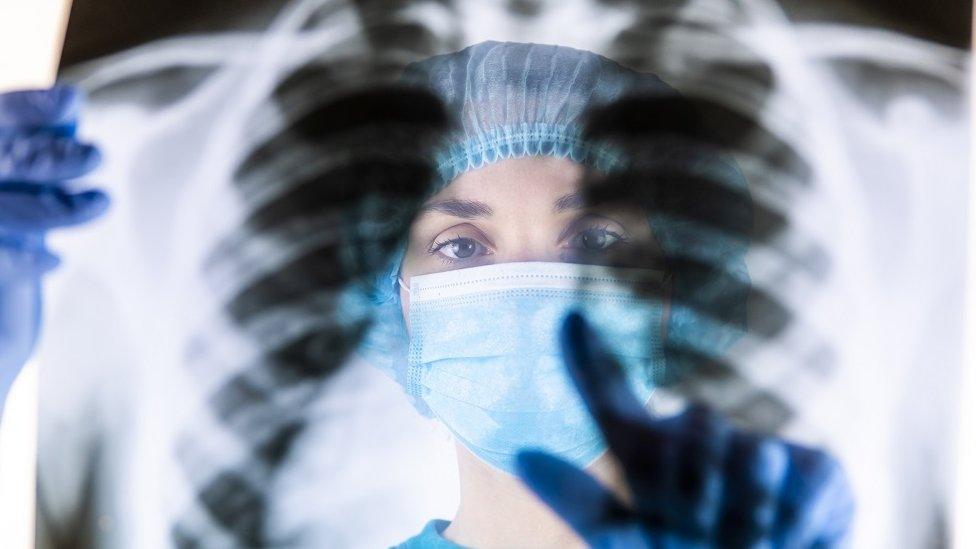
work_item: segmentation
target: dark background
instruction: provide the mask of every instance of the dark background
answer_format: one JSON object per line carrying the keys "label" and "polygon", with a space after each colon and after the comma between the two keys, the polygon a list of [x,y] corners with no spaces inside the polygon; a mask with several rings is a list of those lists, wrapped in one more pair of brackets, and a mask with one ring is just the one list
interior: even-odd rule
{"label": "dark background", "polygon": [[[74,0],[62,62],[63,67],[157,39],[178,34],[262,28],[273,14],[285,4],[280,0],[145,0],[137,2],[129,0]],[[795,21],[831,21],[889,28],[956,47],[969,48],[972,3],[962,0],[952,0],[923,2],[915,0],[780,0]],[[518,0],[519,5],[533,0]],[[363,3],[373,0],[359,0]]]}

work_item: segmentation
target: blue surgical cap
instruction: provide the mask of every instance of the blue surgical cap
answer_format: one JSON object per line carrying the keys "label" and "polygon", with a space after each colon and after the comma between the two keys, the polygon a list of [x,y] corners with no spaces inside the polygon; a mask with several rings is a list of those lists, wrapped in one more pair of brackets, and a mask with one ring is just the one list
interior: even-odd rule
{"label": "blue surgical cap", "polygon": [[[402,79],[405,85],[423,88],[441,99],[456,128],[443,141],[431,160],[437,170],[429,193],[434,194],[464,173],[504,159],[532,156],[564,157],[602,173],[620,169],[627,163],[624,154],[612,145],[583,137],[588,114],[626,98],[680,97],[678,93],[655,75],[636,72],[591,52],[561,46],[487,41],[457,52],[433,57],[407,66]],[[691,257],[721,266],[722,275],[712,280],[695,280],[687,290],[700,299],[728,298],[719,294],[740,290],[749,281],[744,262],[746,244],[742,238],[721,234],[688,221],[652,213],[648,222],[666,255]],[[375,321],[360,347],[360,354],[405,386],[408,340],[396,283],[403,255],[402,249],[370,291]],[[703,316],[686,300],[679,301],[669,314],[669,339],[714,355],[739,337],[744,326],[745,296],[732,316],[741,318],[740,327]],[[746,182],[732,161],[711,155],[695,155],[688,161],[691,171],[724,171],[721,177],[744,190]],[[428,413],[420,400],[413,401],[422,413]]]}
{"label": "blue surgical cap", "polygon": [[560,46],[487,41],[450,54],[436,56],[408,66],[403,77],[404,83],[425,88],[441,99],[458,126],[435,157],[440,186],[448,184],[461,174],[500,160],[528,156],[550,156],[569,159],[601,171],[608,171],[619,163],[620,157],[610,147],[585,140],[582,135],[584,116],[592,110],[609,104],[626,95],[676,95],[675,91],[654,75],[637,73],[601,56],[585,51]]}

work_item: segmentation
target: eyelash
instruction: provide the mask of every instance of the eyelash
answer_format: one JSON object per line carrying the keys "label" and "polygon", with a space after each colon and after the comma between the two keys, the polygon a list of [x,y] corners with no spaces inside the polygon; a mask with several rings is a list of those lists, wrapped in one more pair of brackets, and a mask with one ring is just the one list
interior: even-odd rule
{"label": "eyelash", "polygon": [[597,229],[601,230],[607,234],[614,237],[620,244],[627,244],[631,238],[627,235],[623,234],[608,229],[612,224],[608,223],[602,226],[596,224],[585,228],[577,232],[576,235],[582,234],[583,232],[590,231]]}
{"label": "eyelash", "polygon": [[453,238],[450,238],[446,240],[439,241],[435,240],[428,251],[428,253],[437,253],[446,246],[464,239],[465,238],[458,235]]}
{"label": "eyelash", "polygon": [[448,257],[441,253],[438,253],[445,247],[461,241],[470,240],[477,242],[480,246],[485,246],[475,238],[463,237],[458,233],[455,237],[440,241],[434,241],[428,251],[428,253],[434,256],[439,260],[449,265],[453,265],[470,261],[469,259],[456,259]]}

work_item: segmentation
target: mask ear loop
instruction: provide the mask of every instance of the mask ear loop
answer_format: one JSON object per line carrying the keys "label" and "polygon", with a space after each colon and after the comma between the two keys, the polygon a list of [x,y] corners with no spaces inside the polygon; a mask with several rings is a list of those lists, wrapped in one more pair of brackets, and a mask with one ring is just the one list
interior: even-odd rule
{"label": "mask ear loop", "polygon": [[397,274],[397,285],[405,291],[408,295],[411,293],[408,285],[405,284],[401,276]]}

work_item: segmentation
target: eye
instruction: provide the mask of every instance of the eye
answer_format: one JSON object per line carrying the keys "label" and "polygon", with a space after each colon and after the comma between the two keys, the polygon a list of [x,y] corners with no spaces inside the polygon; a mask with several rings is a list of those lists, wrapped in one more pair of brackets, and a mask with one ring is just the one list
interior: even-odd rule
{"label": "eye", "polygon": [[568,247],[588,252],[596,252],[608,249],[620,242],[625,242],[627,238],[622,233],[612,229],[608,226],[596,226],[583,229],[573,236],[569,243]]}
{"label": "eye", "polygon": [[436,253],[450,260],[464,260],[487,254],[487,248],[481,243],[474,239],[459,236],[450,240],[435,242],[431,249],[431,253]]}

